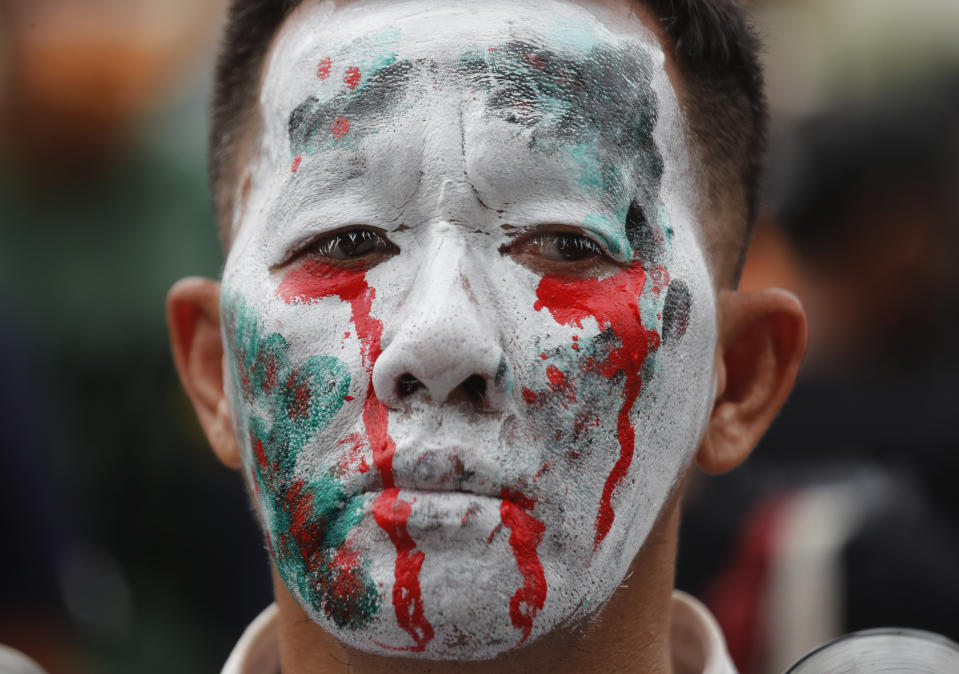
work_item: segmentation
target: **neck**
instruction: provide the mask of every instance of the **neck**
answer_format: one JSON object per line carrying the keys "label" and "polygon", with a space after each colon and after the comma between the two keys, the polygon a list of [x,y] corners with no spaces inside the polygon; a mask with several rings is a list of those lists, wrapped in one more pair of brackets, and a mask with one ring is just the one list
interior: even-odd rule
{"label": "neck", "polygon": [[673,582],[679,513],[675,498],[670,500],[634,562],[630,573],[605,607],[589,622],[567,630],[557,631],[522,649],[510,652],[490,661],[431,661],[366,654],[342,645],[311,620],[293,598],[274,570],[274,585],[279,614],[280,654],[283,674],[298,674],[306,672],[363,674],[387,671],[397,674],[429,671],[435,674],[490,674],[538,672],[635,671],[669,674],[671,670],[669,634],[670,606]]}

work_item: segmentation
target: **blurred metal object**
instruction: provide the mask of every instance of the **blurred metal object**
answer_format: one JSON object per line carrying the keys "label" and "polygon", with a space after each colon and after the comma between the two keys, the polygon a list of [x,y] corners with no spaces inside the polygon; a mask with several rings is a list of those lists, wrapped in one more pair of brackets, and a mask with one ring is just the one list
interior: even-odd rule
{"label": "blurred metal object", "polygon": [[0,674],[46,674],[46,672],[34,661],[26,656],[21,652],[5,646],[0,645]]}
{"label": "blurred metal object", "polygon": [[821,646],[809,653],[787,670],[785,674],[870,674],[876,672],[896,672],[902,674],[959,674],[959,645],[943,636],[927,631],[899,628],[880,628],[851,633]]}

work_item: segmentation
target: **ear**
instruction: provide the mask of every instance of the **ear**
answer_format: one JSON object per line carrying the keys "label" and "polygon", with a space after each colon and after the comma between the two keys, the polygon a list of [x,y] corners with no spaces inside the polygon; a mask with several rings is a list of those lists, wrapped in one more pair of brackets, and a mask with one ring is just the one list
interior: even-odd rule
{"label": "ear", "polygon": [[697,455],[697,465],[707,473],[720,473],[732,469],[744,460],[768,428],[785,401],[793,385],[806,347],[807,335],[806,315],[798,299],[786,290],[764,289],[752,292],[722,291],[719,298],[719,333],[715,369],[717,391],[713,411]]}
{"label": "ear", "polygon": [[192,277],[180,280],[169,291],[166,305],[168,326],[174,361],[182,384],[197,414],[200,423],[215,453],[224,464],[235,469],[241,466],[240,453],[232,429],[232,425],[224,390],[223,373],[223,349],[220,330],[219,306],[220,284],[215,280]]}

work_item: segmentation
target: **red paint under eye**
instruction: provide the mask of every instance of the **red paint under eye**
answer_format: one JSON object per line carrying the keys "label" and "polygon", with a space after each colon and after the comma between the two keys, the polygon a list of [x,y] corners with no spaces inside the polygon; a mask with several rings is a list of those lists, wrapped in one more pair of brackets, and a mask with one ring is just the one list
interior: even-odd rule
{"label": "red paint under eye", "polygon": [[[422,652],[435,635],[424,613],[418,575],[426,554],[418,550],[405,525],[413,505],[400,498],[395,484],[392,466],[395,444],[388,431],[388,409],[376,396],[371,378],[363,411],[363,418],[374,464],[381,476],[384,490],[374,503],[374,518],[393,543],[397,553],[394,570],[394,585],[392,599],[398,624],[410,635],[414,643],[406,650]],[[338,297],[351,305],[352,320],[360,342],[364,367],[371,373],[373,365],[381,353],[382,322],[370,316],[375,289],[366,282],[366,269],[339,269],[322,262],[310,260],[288,272],[275,292],[286,304],[309,304],[328,297]]]}
{"label": "red paint under eye", "polygon": [[[647,356],[659,347],[659,334],[642,326],[638,302],[647,280],[647,273],[639,263],[612,276],[602,279],[584,279],[565,276],[549,275],[543,277],[537,289],[536,311],[546,308],[558,323],[579,327],[587,317],[595,319],[601,331],[611,330],[621,343],[599,364],[599,371],[604,377],[611,378],[620,372],[625,374],[625,383],[622,395],[624,402],[618,415],[617,432],[621,452],[605,482],[595,524],[594,547],[598,547],[608,533],[615,518],[612,503],[613,493],[625,476],[631,464],[634,452],[635,432],[629,416],[642,388],[642,372]],[[668,272],[660,267],[650,272],[650,279],[659,289],[668,283]]]}
{"label": "red paint under eye", "polygon": [[291,167],[291,172],[296,173],[300,166],[302,161],[302,155],[297,155],[293,160]]}

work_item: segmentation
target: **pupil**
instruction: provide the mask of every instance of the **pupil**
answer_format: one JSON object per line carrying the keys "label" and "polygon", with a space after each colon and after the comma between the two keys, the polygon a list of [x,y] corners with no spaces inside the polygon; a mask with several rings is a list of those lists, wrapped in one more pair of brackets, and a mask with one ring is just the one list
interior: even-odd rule
{"label": "pupil", "polygon": [[588,256],[592,251],[585,241],[581,237],[566,236],[562,236],[557,243],[558,252],[563,259],[569,261],[575,261],[580,260]]}

